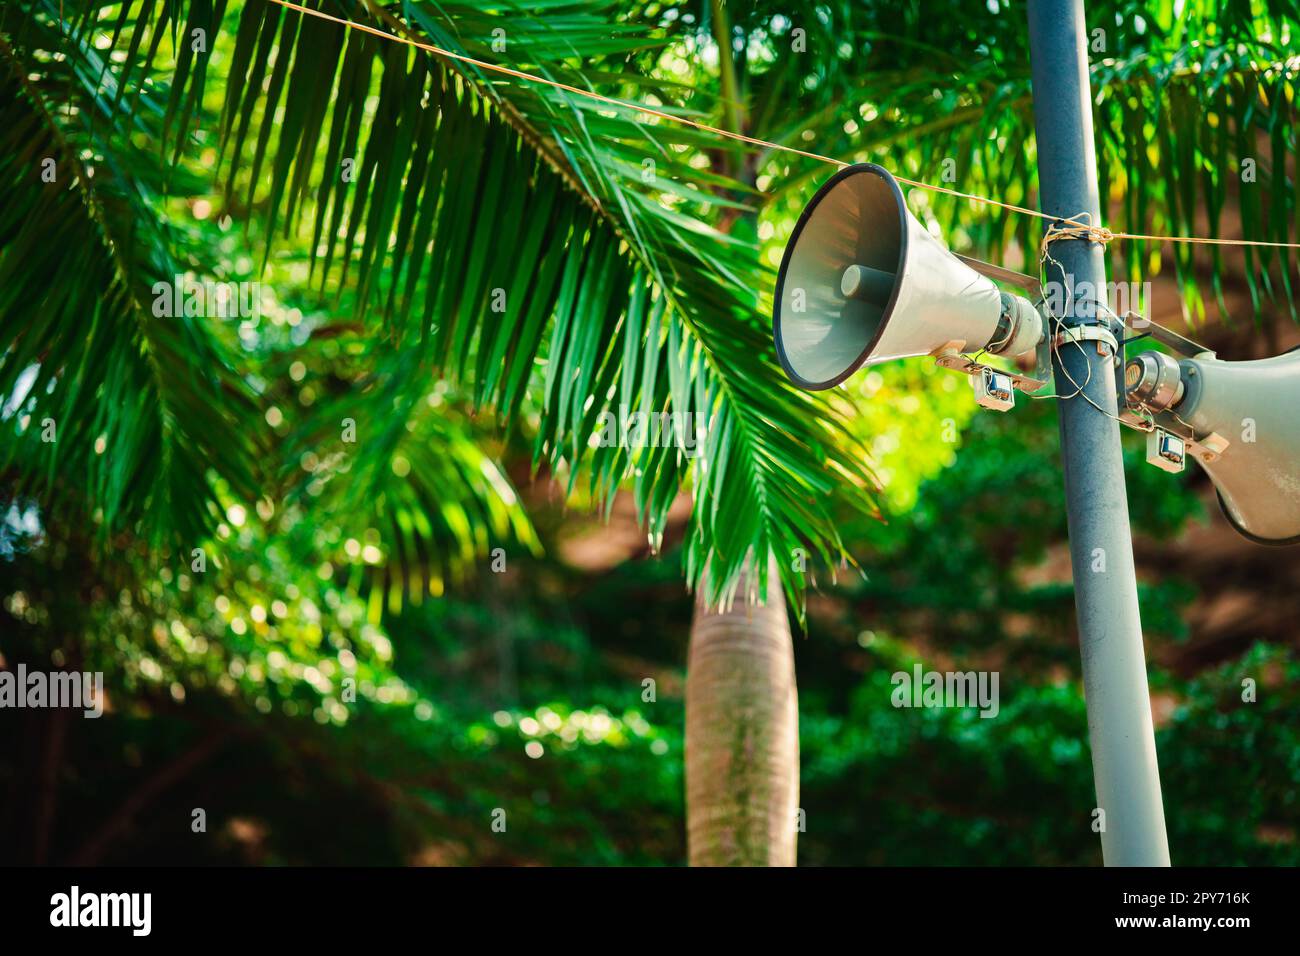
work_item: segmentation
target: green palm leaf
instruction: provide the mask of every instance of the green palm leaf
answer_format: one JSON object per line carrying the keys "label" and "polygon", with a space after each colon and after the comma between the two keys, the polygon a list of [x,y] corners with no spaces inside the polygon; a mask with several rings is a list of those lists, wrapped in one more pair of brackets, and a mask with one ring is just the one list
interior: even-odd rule
{"label": "green palm leaf", "polygon": [[0,457],[9,497],[37,496],[52,509],[73,498],[105,534],[130,528],[153,540],[197,541],[218,515],[218,482],[253,495],[257,442],[246,425],[253,407],[250,390],[235,372],[226,349],[201,318],[156,315],[155,283],[170,285],[183,268],[171,252],[181,241],[159,217],[158,197],[168,177],[181,190],[194,184],[162,166],[153,152],[135,147],[132,134],[155,130],[166,92],[161,83],[142,95],[131,118],[113,109],[114,86],[98,82],[107,65],[84,35],[79,41],[60,33],[51,2],[17,25],[11,11],[5,18],[6,35],[0,37],[0,172],[6,201],[0,209],[0,396],[4,396]]}
{"label": "green palm leaf", "polygon": [[[790,557],[797,546],[815,546],[828,561],[843,557],[829,495],[870,512],[866,457],[827,402],[792,389],[773,361],[760,290],[770,284],[751,248],[708,227],[708,209],[732,200],[700,187],[691,158],[702,142],[698,132],[655,124],[551,88],[512,83],[442,63],[429,55],[260,2],[232,9],[230,64],[219,128],[231,198],[265,212],[266,227],[312,237],[312,265],[323,286],[356,291],[358,315],[423,374],[450,373],[506,420],[516,419],[526,393],[542,396],[536,435],[538,456],[587,480],[600,498],[630,483],[653,540],[662,533],[673,497],[689,486],[695,498],[686,565],[696,581],[708,562],[716,597],[732,586],[748,552],[775,551],[791,596],[805,583]],[[511,62],[577,86],[588,85],[574,61],[610,77],[613,92],[645,88],[645,82],[622,83],[619,65],[656,42],[645,30],[616,22],[612,5],[544,3],[489,14],[469,4],[369,6],[325,2],[321,8],[395,30],[422,30],[437,42],[491,60],[491,24],[504,27]],[[676,434],[661,446],[592,445],[604,412],[617,416],[620,397],[632,409],[702,425],[708,440]],[[196,84],[197,69],[174,82]]]}

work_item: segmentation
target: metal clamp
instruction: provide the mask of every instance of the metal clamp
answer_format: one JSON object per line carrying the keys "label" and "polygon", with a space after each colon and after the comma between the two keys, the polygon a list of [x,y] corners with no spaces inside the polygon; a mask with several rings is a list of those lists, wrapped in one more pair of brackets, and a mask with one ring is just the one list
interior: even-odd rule
{"label": "metal clamp", "polygon": [[[1094,341],[1107,344],[1110,348],[1109,357],[1117,364],[1119,356],[1119,348],[1117,340],[1112,332],[1108,328],[1098,325],[1081,325],[1079,326],[1059,326],[1053,338],[1053,347],[1058,348],[1064,344],[1081,344],[1088,341]],[[1098,354],[1106,357],[1107,353],[1098,346]]]}

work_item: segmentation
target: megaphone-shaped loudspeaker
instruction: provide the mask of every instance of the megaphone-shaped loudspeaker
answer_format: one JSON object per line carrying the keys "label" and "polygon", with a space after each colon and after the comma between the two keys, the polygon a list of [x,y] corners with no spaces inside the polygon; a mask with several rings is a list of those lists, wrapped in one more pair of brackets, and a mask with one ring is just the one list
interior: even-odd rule
{"label": "megaphone-shaped loudspeaker", "polygon": [[1155,414],[1156,423],[1174,434],[1189,435],[1201,450],[1193,453],[1215,484],[1224,514],[1239,533],[1257,543],[1273,545],[1300,544],[1300,350],[1262,360],[1231,362],[1209,357],[1176,359],[1162,353],[1144,352],[1127,363],[1125,383],[1130,404],[1141,404]]}
{"label": "megaphone-shaped loudspeaker", "polygon": [[820,390],[839,384],[862,365],[930,354],[955,341],[957,349],[1015,355],[1035,347],[1042,337],[1042,320],[1028,300],[1001,292],[992,282],[957,258],[908,211],[897,179],[879,165],[861,164],[841,169],[818,191],[799,219],[784,254],[775,295],[774,335],[778,357],[789,377],[802,388]]}

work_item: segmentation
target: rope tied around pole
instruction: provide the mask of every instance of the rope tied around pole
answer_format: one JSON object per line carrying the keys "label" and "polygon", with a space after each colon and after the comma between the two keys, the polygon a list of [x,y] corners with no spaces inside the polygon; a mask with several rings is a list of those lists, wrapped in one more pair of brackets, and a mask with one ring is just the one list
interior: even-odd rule
{"label": "rope tied around pole", "polygon": [[1099,243],[1104,247],[1119,236],[1109,228],[1091,223],[1091,213],[1081,212],[1074,216],[1049,223],[1044,232],[1040,248],[1040,262],[1049,259],[1048,248],[1051,242],[1074,239],[1079,239]]}

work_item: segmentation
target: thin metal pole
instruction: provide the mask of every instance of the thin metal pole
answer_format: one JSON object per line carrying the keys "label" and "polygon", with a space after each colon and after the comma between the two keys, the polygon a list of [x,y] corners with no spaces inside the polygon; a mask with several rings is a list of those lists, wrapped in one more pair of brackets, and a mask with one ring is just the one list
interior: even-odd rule
{"label": "thin metal pole", "polygon": [[[1108,416],[1117,413],[1116,376],[1110,347],[1089,341],[1061,346],[1054,362],[1056,393],[1069,397],[1082,384],[1082,394],[1058,402],[1068,523],[1087,712],[1098,807],[1104,863],[1109,866],[1169,866],[1169,857],[1146,671],[1118,422]],[[1028,11],[1038,162],[1042,212],[1065,218],[1088,212],[1094,225],[1101,222],[1094,147],[1083,0],[1029,0]],[[1047,281],[1065,289],[1072,304],[1062,322],[1066,327],[1107,323],[1104,249],[1098,244],[1077,238],[1052,243]]]}

